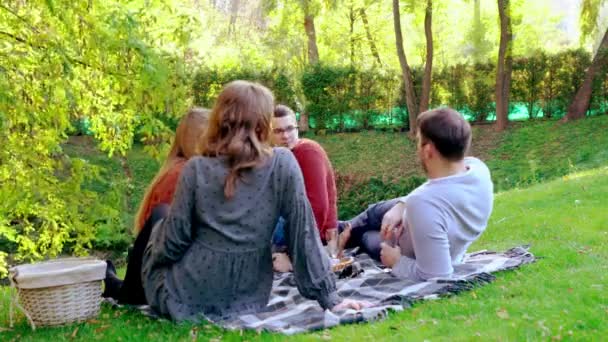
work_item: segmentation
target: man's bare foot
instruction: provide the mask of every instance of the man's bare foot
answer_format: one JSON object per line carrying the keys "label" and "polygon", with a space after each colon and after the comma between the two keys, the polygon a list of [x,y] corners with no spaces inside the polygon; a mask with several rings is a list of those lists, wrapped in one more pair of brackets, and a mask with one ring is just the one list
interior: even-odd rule
{"label": "man's bare foot", "polygon": [[338,256],[341,257],[343,256],[343,252],[349,240],[351,235],[352,227],[350,223],[346,222],[344,228],[344,230],[339,234],[338,241]]}
{"label": "man's bare foot", "polygon": [[277,272],[290,272],[293,270],[291,262],[287,254],[285,253],[275,253],[272,255],[273,265],[273,270]]}

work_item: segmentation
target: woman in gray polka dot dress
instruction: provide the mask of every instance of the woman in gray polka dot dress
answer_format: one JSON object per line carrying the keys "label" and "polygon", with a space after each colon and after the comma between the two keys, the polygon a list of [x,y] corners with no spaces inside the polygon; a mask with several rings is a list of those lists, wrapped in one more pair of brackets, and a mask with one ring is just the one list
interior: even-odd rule
{"label": "woman in gray polka dot dress", "polygon": [[363,303],[341,298],[336,294],[335,279],[330,269],[329,260],[322,246],[311,208],[306,196],[302,175],[296,160],[288,149],[269,147],[270,124],[274,106],[272,93],[261,85],[244,81],[236,81],[227,85],[217,99],[201,149],[203,156],[192,158],[183,169],[168,216],[154,226],[143,258],[142,277],[146,298],[154,311],[175,320],[197,319],[202,314],[213,319],[258,311],[267,305],[272,284],[271,234],[279,216],[286,218],[285,231],[298,289],[303,296],[316,300],[325,309],[340,310],[348,308],[360,309]]}

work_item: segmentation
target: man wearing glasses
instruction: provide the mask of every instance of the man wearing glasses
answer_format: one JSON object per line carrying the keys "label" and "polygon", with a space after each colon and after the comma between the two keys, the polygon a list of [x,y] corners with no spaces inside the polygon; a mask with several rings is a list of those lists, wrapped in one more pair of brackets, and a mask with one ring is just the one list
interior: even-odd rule
{"label": "man wearing glasses", "polygon": [[[332,166],[325,151],[318,143],[305,138],[299,139],[298,128],[295,113],[288,106],[278,105],[275,109],[272,121],[272,142],[277,146],[281,146],[291,149],[302,171],[307,195],[313,211],[321,239],[325,243],[336,240],[337,226],[337,200],[335,180]],[[288,260],[284,255],[274,255],[275,269],[279,271],[289,271],[290,267]],[[272,240],[276,246],[286,246],[282,234],[281,219]]]}

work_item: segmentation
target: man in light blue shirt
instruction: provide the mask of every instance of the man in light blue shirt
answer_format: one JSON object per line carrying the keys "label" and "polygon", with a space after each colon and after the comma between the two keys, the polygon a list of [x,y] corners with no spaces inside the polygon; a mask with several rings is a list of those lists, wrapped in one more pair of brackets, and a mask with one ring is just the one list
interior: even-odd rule
{"label": "man in light blue shirt", "polygon": [[[450,277],[453,272],[453,265],[460,262],[470,244],[477,239],[485,229],[492,210],[493,202],[493,186],[488,168],[480,159],[464,156],[470,145],[471,137],[471,126],[455,109],[441,108],[421,113],[418,118],[417,153],[428,179],[426,182],[406,196],[370,206],[366,211],[343,225],[346,229],[342,234],[347,240],[351,235],[359,241],[348,241],[347,247],[357,242],[363,244],[369,251],[376,249],[383,264],[392,268],[392,273],[398,277],[422,280],[438,277]],[[379,217],[383,217],[379,228]]]}

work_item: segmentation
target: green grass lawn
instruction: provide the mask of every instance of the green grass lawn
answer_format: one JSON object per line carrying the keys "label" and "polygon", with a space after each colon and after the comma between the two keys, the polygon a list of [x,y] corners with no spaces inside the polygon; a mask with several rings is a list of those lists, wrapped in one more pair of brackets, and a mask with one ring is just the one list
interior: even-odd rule
{"label": "green grass lawn", "polygon": [[[578,340],[601,340],[608,332],[608,220],[605,201],[608,190],[608,166],[573,174],[542,184],[523,189],[515,189],[497,194],[494,211],[488,228],[480,240],[471,247],[470,251],[482,249],[503,250],[516,245],[530,243],[532,252],[540,258],[538,262],[516,270],[499,273],[494,283],[448,298],[418,303],[403,312],[391,314],[389,318],[381,322],[343,326],[326,331],[294,336],[294,340],[396,340],[548,340],[555,339]],[[5,288],[0,291],[0,340],[37,340],[56,341],[77,339],[84,340],[134,340],[165,341],[198,339],[203,340],[284,340],[285,336],[275,334],[248,332],[228,332],[209,325],[176,324],[148,319],[138,313],[104,307],[99,318],[89,323],[56,328],[43,328],[32,334],[23,316],[18,315],[14,330],[5,330],[8,326],[9,290]]]}

